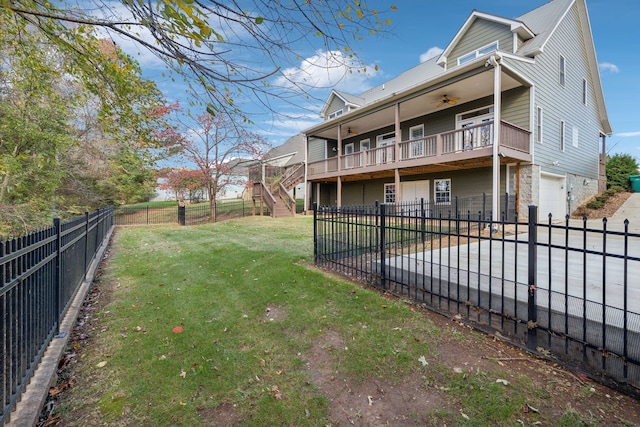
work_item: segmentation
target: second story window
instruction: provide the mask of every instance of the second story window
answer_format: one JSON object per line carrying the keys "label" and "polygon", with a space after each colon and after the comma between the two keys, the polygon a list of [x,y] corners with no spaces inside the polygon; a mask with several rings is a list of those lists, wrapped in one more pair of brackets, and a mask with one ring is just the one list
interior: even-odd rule
{"label": "second story window", "polygon": [[561,86],[565,86],[566,74],[566,60],[564,56],[560,56],[559,69],[559,82]]}
{"label": "second story window", "polygon": [[329,113],[328,119],[333,119],[342,115],[343,114],[343,110],[341,109],[342,110],[338,110],[330,114]]}
{"label": "second story window", "polygon": [[463,64],[471,61],[479,57],[484,55],[498,50],[498,40],[492,43],[482,47],[474,51],[459,57],[457,61],[458,65],[462,65]]}
{"label": "second story window", "polygon": [[543,141],[542,135],[543,131],[543,109],[540,107],[537,108],[536,127],[536,140],[538,143],[542,143]]}

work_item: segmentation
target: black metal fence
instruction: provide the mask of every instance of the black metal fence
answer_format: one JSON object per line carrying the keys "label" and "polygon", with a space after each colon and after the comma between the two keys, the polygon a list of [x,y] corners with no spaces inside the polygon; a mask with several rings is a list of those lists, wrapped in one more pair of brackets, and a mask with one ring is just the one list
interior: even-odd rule
{"label": "black metal fence", "polygon": [[537,207],[530,207],[527,220],[519,221],[516,214],[511,221],[504,214],[499,222],[494,222],[483,211],[430,209],[421,203],[412,206],[382,205],[363,207],[327,208],[314,206],[314,256],[317,264],[392,293],[406,297],[444,314],[458,316],[488,332],[498,332],[509,340],[536,353],[544,355],[624,391],[637,395],[640,390],[640,309],[637,304],[640,293],[640,270],[640,234],[629,233],[629,223],[617,224],[615,230],[606,220],[591,226],[585,221],[537,221]]}
{"label": "black metal fence", "polygon": [[108,208],[95,211],[65,223],[55,218],[53,227],[24,236],[0,242],[0,315],[2,320],[0,368],[5,383],[0,393],[3,405],[0,424],[4,424],[17,401],[20,397],[51,340],[59,333],[59,324],[81,284],[99,248],[108,236],[113,225],[113,208]]}
{"label": "black metal fence", "polygon": [[[202,203],[200,204],[191,204],[184,206],[175,205],[163,207],[158,207],[151,205],[142,205],[118,207],[114,209],[114,221],[115,225],[143,225],[166,224],[195,225],[214,221],[212,216],[210,207],[208,203]],[[249,201],[240,200],[236,201],[220,203],[216,203],[215,221],[219,221],[252,215],[252,203]]]}

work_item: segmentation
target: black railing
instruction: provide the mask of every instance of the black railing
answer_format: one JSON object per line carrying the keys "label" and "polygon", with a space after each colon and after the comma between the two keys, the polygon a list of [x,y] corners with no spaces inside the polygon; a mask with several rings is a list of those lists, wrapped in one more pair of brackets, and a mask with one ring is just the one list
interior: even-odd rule
{"label": "black railing", "polygon": [[628,222],[619,225],[617,230],[608,229],[606,219],[600,226],[588,227],[587,220],[573,222],[567,217],[559,225],[549,221],[537,222],[537,207],[530,207],[526,222],[503,214],[500,222],[494,222],[485,212],[428,210],[423,204],[413,206],[385,205],[337,208],[314,207],[314,257],[317,264],[379,288],[414,300],[438,312],[459,316],[479,328],[506,338],[514,343],[583,372],[623,391],[640,396],[640,309],[630,302],[637,297],[640,285],[631,278],[640,276],[640,234],[629,233]]}
{"label": "black railing", "polygon": [[94,211],[64,224],[55,218],[53,227],[9,240],[0,240],[0,315],[2,320],[0,369],[4,379],[4,385],[0,393],[3,405],[0,424],[4,424],[33,374],[51,340],[59,333],[60,322],[81,285],[90,266],[103,242],[110,236],[113,225],[113,208]]}
{"label": "black railing", "polygon": [[[114,208],[114,221],[115,225],[142,225],[165,224],[193,225],[207,223],[213,221],[214,217],[211,213],[211,209],[209,203],[203,203],[199,204],[189,204],[185,206],[174,205],[165,207],[158,207],[147,205],[126,206]],[[252,206],[251,202],[241,200],[229,202],[216,202],[215,221],[219,221],[252,215]]]}

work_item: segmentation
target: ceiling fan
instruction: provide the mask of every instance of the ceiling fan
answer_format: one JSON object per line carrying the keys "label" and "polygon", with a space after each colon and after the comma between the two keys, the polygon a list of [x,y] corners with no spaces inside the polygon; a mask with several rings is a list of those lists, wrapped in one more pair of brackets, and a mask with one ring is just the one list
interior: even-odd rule
{"label": "ceiling fan", "polygon": [[437,107],[441,107],[441,106],[446,104],[451,105],[456,105],[457,101],[461,98],[457,97],[449,97],[447,94],[443,95],[440,101],[438,102]]}
{"label": "ceiling fan", "polygon": [[357,135],[358,133],[358,131],[349,127],[347,131],[347,134],[350,135]]}

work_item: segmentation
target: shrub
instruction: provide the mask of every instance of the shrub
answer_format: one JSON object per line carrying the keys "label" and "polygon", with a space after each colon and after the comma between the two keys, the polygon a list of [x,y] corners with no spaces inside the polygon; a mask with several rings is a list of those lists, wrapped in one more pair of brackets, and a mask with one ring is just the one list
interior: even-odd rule
{"label": "shrub", "polygon": [[594,210],[600,209],[604,206],[604,202],[601,201],[596,198],[597,199],[595,199],[591,201],[586,204],[586,207],[590,209],[596,209]]}

